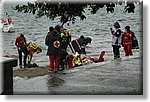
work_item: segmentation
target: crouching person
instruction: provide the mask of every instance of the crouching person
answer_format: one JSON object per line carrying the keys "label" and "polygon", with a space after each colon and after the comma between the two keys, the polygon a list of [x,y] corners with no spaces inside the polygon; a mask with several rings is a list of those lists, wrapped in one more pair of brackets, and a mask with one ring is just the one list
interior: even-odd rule
{"label": "crouching person", "polygon": [[42,50],[40,46],[35,42],[31,42],[26,45],[28,46],[24,46],[23,45],[22,50],[25,56],[25,60],[26,58],[25,62],[25,64],[27,59],[28,63],[25,67],[31,67],[31,61],[34,53],[36,52],[37,54],[42,52]]}
{"label": "crouching person", "polygon": [[69,55],[72,55],[74,58],[73,59],[73,63],[71,63],[72,61],[68,61],[70,62],[69,65],[72,66],[70,65],[74,63],[74,66],[78,66],[83,65],[81,59],[80,61],[81,57],[81,54],[84,54],[86,57],[86,52],[85,48],[87,44],[91,43],[92,39],[89,37],[84,37],[82,34],[79,39],[72,40],[69,45],[68,48]]}
{"label": "crouching person", "polygon": [[34,53],[37,53],[38,54],[42,52],[42,50],[40,46],[35,42],[30,42],[27,46],[27,56],[28,66],[26,67],[32,67],[31,61]]}
{"label": "crouching person", "polygon": [[54,30],[53,31],[47,34],[45,41],[45,43],[48,47],[47,54],[49,57],[50,62],[49,71],[47,72],[52,73],[54,73],[52,72],[57,73],[59,69],[60,61],[61,47],[61,37],[59,33],[57,32],[59,31]]}

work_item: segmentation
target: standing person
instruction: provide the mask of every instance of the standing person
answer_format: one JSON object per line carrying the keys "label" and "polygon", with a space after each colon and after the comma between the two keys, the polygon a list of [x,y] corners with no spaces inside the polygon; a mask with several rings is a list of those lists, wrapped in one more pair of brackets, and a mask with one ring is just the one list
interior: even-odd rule
{"label": "standing person", "polygon": [[6,12],[3,18],[3,21],[4,25],[8,25],[7,19],[8,21],[8,16],[7,12]]}
{"label": "standing person", "polygon": [[51,32],[47,34],[45,41],[45,43],[48,47],[47,54],[49,56],[50,64],[49,69],[49,73],[53,73],[54,71],[56,74],[59,68],[60,60],[61,46],[61,37],[59,33],[55,30],[51,31]]}
{"label": "standing person", "polygon": [[114,59],[120,58],[120,53],[119,49],[121,46],[122,36],[121,38],[122,33],[121,35],[122,32],[120,28],[120,24],[117,22],[114,23],[115,31],[111,29],[113,28],[110,28],[112,35],[112,44],[114,56]]}
{"label": "standing person", "polygon": [[[67,48],[71,40],[71,37],[69,33],[66,29],[61,28],[61,33],[63,33],[63,36],[61,37],[62,41],[62,48],[61,53],[60,64],[62,69],[60,70],[64,70],[65,61],[67,61],[67,57],[66,59],[67,55],[68,57]],[[69,67],[69,69],[70,69],[70,68]]]}
{"label": "standing person", "polygon": [[[64,70],[65,61],[68,59],[68,60],[72,59],[70,57],[66,58],[68,56],[67,49],[67,45],[68,47],[70,40],[71,42],[71,37],[69,33],[69,31],[67,31],[67,30],[63,28],[63,26],[56,25],[55,28],[59,33],[61,37],[62,43],[61,55],[60,60],[60,64],[62,69],[59,70]],[[69,68],[70,70],[70,65],[69,62],[71,61],[68,61]]]}
{"label": "standing person", "polygon": [[129,56],[133,55],[132,50],[132,42],[133,44],[132,40],[133,36],[133,32],[131,31],[130,30],[130,26],[126,26],[125,29],[125,33],[122,37],[124,50],[125,52],[125,56],[127,56],[131,55]]}
{"label": "standing person", "polygon": [[62,39],[64,35],[65,37],[64,33],[63,35],[64,30],[63,26],[56,25],[55,28],[55,30],[57,30],[61,37]]}
{"label": "standing person", "polygon": [[12,23],[12,19],[10,15],[8,15],[7,20],[8,20],[8,24],[11,25]]}
{"label": "standing person", "polygon": [[[53,26],[50,26],[49,29],[49,31],[47,35],[45,41],[45,43],[48,47],[49,42],[48,44],[49,38],[49,37],[54,29]],[[47,41],[47,42],[46,43],[46,41]]]}
{"label": "standing person", "polygon": [[49,33],[48,31],[49,34],[54,30],[53,26],[50,26],[49,29]]}
{"label": "standing person", "polygon": [[[25,45],[26,47],[26,39],[23,34],[19,34],[21,35],[17,37],[15,43],[16,47],[17,46],[19,57],[19,65],[21,69],[22,67],[22,53],[23,51],[22,50]],[[24,67],[26,67],[27,66],[26,61],[26,56],[24,54]]]}

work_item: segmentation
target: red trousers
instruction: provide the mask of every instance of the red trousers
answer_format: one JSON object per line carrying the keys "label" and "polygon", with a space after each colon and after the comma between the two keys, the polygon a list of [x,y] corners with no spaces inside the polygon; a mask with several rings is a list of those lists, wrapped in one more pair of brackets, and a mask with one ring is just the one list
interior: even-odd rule
{"label": "red trousers", "polygon": [[60,55],[51,55],[49,56],[50,64],[50,69],[53,70],[55,68],[57,71],[59,69],[60,59]]}
{"label": "red trousers", "polygon": [[73,62],[72,64],[73,57],[74,56],[70,55],[67,57],[68,65],[69,69],[72,69],[73,67]]}
{"label": "red trousers", "polygon": [[124,46],[125,56],[133,55],[132,52],[132,44],[124,44]]}

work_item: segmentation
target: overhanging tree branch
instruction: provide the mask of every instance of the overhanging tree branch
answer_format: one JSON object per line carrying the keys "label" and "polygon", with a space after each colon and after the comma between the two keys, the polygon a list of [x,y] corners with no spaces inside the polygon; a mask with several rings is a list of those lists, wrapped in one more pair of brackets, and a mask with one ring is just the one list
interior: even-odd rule
{"label": "overhanging tree branch", "polygon": [[[26,5],[18,5],[13,8],[13,9],[19,11],[17,12],[32,13],[34,15],[36,15],[36,18],[40,18],[44,16],[45,16],[50,19],[53,20],[57,17],[60,17],[60,21],[62,24],[63,25],[68,22],[72,22],[74,25],[76,18],[77,17],[78,17],[82,20],[86,19],[86,16],[84,15],[85,11],[85,8],[89,8],[87,9],[90,10],[91,14],[96,14],[97,10],[99,10],[101,8],[107,7],[106,8],[107,13],[113,13],[114,11],[115,5],[122,5],[123,1],[115,2],[99,2],[95,3],[91,2],[85,3],[67,3],[63,2],[61,3],[57,2],[53,2],[43,1],[44,2],[38,1],[36,1],[33,3],[28,2]],[[127,2],[127,5],[125,7],[125,12],[130,13],[134,13],[135,5],[134,3],[140,1],[135,1],[131,2]]]}

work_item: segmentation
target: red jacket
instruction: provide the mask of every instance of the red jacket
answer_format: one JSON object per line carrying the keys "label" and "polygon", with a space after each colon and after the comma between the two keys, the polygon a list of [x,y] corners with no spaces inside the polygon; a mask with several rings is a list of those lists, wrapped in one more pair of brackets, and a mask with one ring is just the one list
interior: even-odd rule
{"label": "red jacket", "polygon": [[123,41],[123,45],[130,44],[132,44],[132,32],[129,32],[125,33],[122,37]]}
{"label": "red jacket", "polygon": [[16,38],[15,46],[16,45],[19,49],[19,47],[23,47],[26,43],[26,38],[24,37],[20,37],[20,36]]}
{"label": "red jacket", "polygon": [[10,17],[8,17],[8,24],[11,24],[12,22],[12,18]]}

